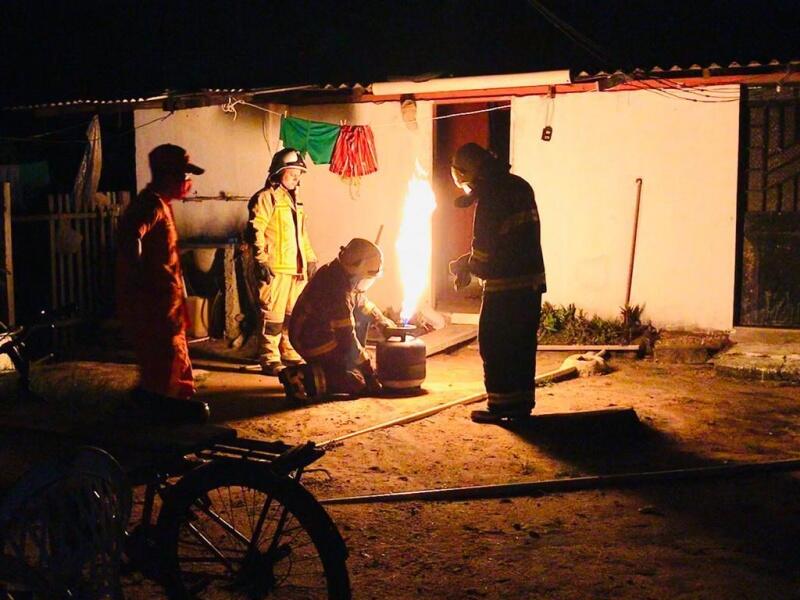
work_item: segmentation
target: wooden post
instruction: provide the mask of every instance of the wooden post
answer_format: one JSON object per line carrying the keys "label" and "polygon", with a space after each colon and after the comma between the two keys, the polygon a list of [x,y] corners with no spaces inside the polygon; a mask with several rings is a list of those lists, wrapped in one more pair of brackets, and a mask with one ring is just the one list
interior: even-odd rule
{"label": "wooden post", "polygon": [[15,326],[15,303],[13,261],[12,227],[11,218],[11,187],[9,182],[4,182],[2,186],[4,239],[4,267],[6,271],[7,318],[9,327]]}
{"label": "wooden post", "polygon": [[55,216],[55,200],[52,195],[48,195],[49,223],[50,251],[51,273],[51,309],[57,305],[57,275],[56,252],[56,239]]}
{"label": "wooden post", "polygon": [[65,273],[65,262],[63,252],[60,252],[58,247],[58,231],[62,225],[63,221],[63,216],[64,202],[63,197],[60,193],[57,198],[58,215],[57,213],[58,225],[55,238],[56,246],[56,251],[58,262],[59,280],[58,284],[59,294],[59,304],[53,308],[61,307],[67,304]]}
{"label": "wooden post", "polygon": [[114,265],[113,257],[108,256],[108,249],[106,231],[107,222],[110,212],[110,206],[114,201],[114,194],[109,192],[109,206],[102,206],[98,207],[98,225],[99,229],[98,246],[98,264],[99,268],[98,287],[100,297],[104,299],[109,299],[109,295],[111,288],[110,282],[112,275],[111,270],[109,265]]}
{"label": "wooden post", "polygon": [[76,265],[76,294],[78,305],[78,309],[81,313],[85,309],[84,280],[84,263],[83,256],[87,241],[86,236],[86,231],[84,227],[85,221],[82,209],[82,202],[80,197],[75,197],[73,205],[74,213],[73,218],[69,221],[71,230],[77,233],[81,238],[80,244],[74,258]]}
{"label": "wooden post", "polygon": [[94,314],[97,300],[96,284],[97,278],[97,262],[95,254],[96,246],[96,230],[97,210],[93,202],[87,206],[87,215],[84,227],[86,233],[85,240],[86,274],[86,287],[87,309],[90,314]]}
{"label": "wooden post", "polygon": [[226,244],[224,248],[224,288],[225,300],[225,330],[224,335],[228,341],[235,340],[240,334],[240,329],[238,317],[241,311],[239,299],[234,256],[235,248],[234,244]]}
{"label": "wooden post", "polygon": [[[68,300],[71,305],[75,302],[74,258],[72,254],[67,252],[68,248],[61,249],[65,250],[64,257],[66,263],[68,283]],[[73,203],[70,195],[64,194],[64,203],[65,213],[60,224],[61,227],[69,227],[71,230],[70,213],[72,213],[72,207]]]}

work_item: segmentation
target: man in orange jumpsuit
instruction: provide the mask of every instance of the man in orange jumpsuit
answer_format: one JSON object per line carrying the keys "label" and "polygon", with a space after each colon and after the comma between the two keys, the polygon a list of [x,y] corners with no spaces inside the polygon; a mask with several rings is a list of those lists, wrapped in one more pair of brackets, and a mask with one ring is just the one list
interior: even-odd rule
{"label": "man in orange jumpsuit", "polygon": [[[185,197],[191,188],[190,174],[202,174],[205,170],[191,163],[185,150],[177,145],[165,144],[157,147],[148,155],[153,180],[127,208],[120,220],[116,277],[118,311],[126,333],[134,347],[141,374],[140,385],[136,399],[141,404],[172,416],[182,415],[190,420],[204,420],[208,410],[204,402],[184,402],[193,396],[195,389],[185,333],[188,317],[178,249],[178,238],[170,201]],[[168,403],[165,399],[184,401]]]}

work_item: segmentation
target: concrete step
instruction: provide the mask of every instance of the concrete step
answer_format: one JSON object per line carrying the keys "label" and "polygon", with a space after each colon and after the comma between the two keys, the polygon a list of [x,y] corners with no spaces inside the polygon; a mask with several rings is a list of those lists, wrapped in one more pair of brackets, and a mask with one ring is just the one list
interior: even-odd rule
{"label": "concrete step", "polygon": [[733,377],[746,379],[783,381],[800,384],[800,343],[790,344],[738,343],[712,359],[716,372]]}
{"label": "concrete step", "polygon": [[770,344],[800,344],[800,329],[759,328],[755,327],[737,327],[731,331],[730,337],[733,342],[745,344],[753,343]]}

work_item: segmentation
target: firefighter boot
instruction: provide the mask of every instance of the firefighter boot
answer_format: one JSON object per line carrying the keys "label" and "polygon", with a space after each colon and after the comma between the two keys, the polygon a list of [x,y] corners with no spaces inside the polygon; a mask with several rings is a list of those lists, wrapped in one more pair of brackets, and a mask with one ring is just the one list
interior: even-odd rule
{"label": "firefighter boot", "polygon": [[285,367],[278,375],[279,380],[283,386],[287,399],[301,403],[308,403],[318,400],[326,394],[326,379],[323,369],[318,365],[305,364],[294,366]]}
{"label": "firefighter boot", "polygon": [[488,392],[488,410],[480,410],[472,411],[471,418],[476,423],[497,423],[505,421],[519,421],[528,419],[535,405],[533,391],[522,391],[518,392],[504,393]]}
{"label": "firefighter boot", "polygon": [[363,376],[365,382],[365,386],[362,394],[368,396],[373,396],[380,395],[383,389],[383,387],[369,361],[366,361],[359,366],[358,369]]}

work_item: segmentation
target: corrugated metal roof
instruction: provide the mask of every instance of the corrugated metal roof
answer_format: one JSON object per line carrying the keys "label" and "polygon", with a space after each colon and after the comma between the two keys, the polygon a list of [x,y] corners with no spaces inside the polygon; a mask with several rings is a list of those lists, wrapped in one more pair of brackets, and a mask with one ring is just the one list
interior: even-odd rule
{"label": "corrugated metal roof", "polygon": [[162,101],[168,98],[168,95],[160,95],[158,96],[109,99],[78,99],[40,103],[28,104],[4,107],[4,110],[30,110],[48,108],[95,106],[123,105],[135,105],[150,102],[155,102]]}
{"label": "corrugated metal roof", "polygon": [[582,70],[574,79],[575,82],[592,81],[618,75],[634,75],[638,78],[650,76],[657,78],[667,75],[685,74],[689,76],[702,76],[704,72],[712,74],[723,73],[728,74],[760,72],[777,72],[784,69],[800,68],[800,60],[793,60],[783,63],[775,58],[767,62],[751,61],[744,65],[734,61],[730,63],[725,67],[713,62],[704,66],[695,63],[688,66],[673,65],[666,69],[657,64],[647,69],[637,68],[629,72],[618,70],[612,73],[604,71],[599,71],[591,74]]}
{"label": "corrugated metal roof", "polygon": [[[175,107],[182,107],[181,99],[212,97],[221,104],[228,95],[245,95],[250,99],[263,100],[267,97],[272,96],[280,100],[298,101],[302,96],[336,96],[348,94],[357,97],[371,91],[371,84],[357,83],[333,83],[254,88],[210,88],[189,92],[166,92],[154,96],[107,99],[79,99],[20,105],[5,107],[4,110],[74,109],[97,107],[128,107],[132,109],[143,105],[173,101]],[[800,60],[782,62],[776,59],[765,62],[751,61],[744,65],[734,61],[725,66],[713,63],[703,66],[695,63],[688,66],[673,65],[667,69],[657,64],[647,69],[638,68],[628,72],[618,70],[612,73],[601,71],[592,73],[581,71],[571,79],[575,83],[590,82],[608,79],[613,77],[622,78],[628,77],[638,79],[674,77],[696,77],[723,74],[728,75],[779,72],[800,72]]]}

